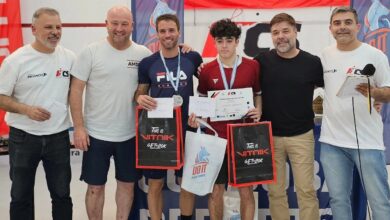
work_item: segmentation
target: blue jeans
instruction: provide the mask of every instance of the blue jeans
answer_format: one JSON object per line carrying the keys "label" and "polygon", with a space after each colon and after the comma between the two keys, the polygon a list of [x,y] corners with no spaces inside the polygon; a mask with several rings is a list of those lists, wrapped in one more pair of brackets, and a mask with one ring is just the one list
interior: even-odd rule
{"label": "blue jeans", "polygon": [[354,167],[356,164],[364,188],[372,211],[372,216],[374,220],[382,220],[390,218],[390,191],[388,183],[388,176],[385,161],[384,152],[380,150],[360,150],[360,155],[361,167],[359,161],[359,152],[357,149],[353,149],[338,147],[329,144],[321,143],[321,155],[320,157],[324,172],[327,185],[329,190],[330,202],[332,212],[334,220],[352,220],[351,195],[353,184],[353,173]]}
{"label": "blue jeans", "polygon": [[10,178],[12,182],[11,191],[10,216],[10,220],[28,220],[33,219],[33,196],[36,170],[38,165],[41,160],[45,171],[47,184],[52,201],[52,215],[54,220],[68,220],[72,219],[72,201],[70,197],[70,183],[71,179],[70,156],[70,149],[69,134],[67,130],[62,132],[50,135],[36,136],[15,128],[11,127],[9,137]]}

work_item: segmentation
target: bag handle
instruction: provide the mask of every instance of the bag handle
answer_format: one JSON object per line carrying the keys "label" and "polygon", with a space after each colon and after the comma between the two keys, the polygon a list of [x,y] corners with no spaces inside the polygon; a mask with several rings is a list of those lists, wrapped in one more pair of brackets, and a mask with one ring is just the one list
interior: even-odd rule
{"label": "bag handle", "polygon": [[[205,121],[201,119],[197,118],[196,117],[196,121],[200,124],[206,127],[214,132],[214,136],[218,137],[218,133]],[[200,133],[200,125],[197,130],[197,133]]]}

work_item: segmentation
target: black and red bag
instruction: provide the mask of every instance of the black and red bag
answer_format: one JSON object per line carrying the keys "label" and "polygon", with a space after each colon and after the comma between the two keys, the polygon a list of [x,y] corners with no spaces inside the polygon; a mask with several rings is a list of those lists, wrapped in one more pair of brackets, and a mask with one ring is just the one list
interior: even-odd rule
{"label": "black and red bag", "polygon": [[271,183],[276,180],[276,170],[274,158],[273,136],[272,135],[271,122],[258,122],[254,123],[227,124],[228,150],[228,171],[229,185],[236,186],[236,187]]}
{"label": "black and red bag", "polygon": [[180,169],[183,165],[183,145],[181,111],[180,107],[173,109],[173,118],[147,118],[147,110],[137,106],[136,113],[136,168],[151,169]]}

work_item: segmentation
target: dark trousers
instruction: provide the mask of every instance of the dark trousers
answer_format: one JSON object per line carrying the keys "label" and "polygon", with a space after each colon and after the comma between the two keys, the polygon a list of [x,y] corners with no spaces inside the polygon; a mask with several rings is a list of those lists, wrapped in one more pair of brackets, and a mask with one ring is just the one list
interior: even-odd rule
{"label": "dark trousers", "polygon": [[[72,219],[72,201],[70,195],[71,170],[70,165],[70,147],[69,134],[67,130],[56,134],[48,135],[36,136],[15,128],[10,127],[9,139],[10,178],[12,182],[11,191],[10,216],[10,220],[28,220],[33,219],[33,199],[36,170],[40,161],[42,161],[46,176],[46,180],[52,201],[52,215],[54,220],[68,220]],[[39,198],[39,195],[34,196]]]}

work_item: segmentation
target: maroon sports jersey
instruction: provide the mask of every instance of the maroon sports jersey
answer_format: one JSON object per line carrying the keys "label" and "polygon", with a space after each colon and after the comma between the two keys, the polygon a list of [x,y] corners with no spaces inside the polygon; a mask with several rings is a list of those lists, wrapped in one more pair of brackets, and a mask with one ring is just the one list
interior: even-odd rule
{"label": "maroon sports jersey", "polygon": [[[254,94],[261,94],[259,76],[259,65],[257,61],[242,57],[242,61],[238,64],[236,76],[232,89],[247,88],[252,88]],[[197,89],[199,94],[203,96],[207,96],[207,91],[220,90],[225,90],[217,59],[216,59],[205,65],[200,74],[199,79],[199,84]],[[217,132],[219,137],[227,139],[227,132],[226,125],[230,123],[235,123],[242,122],[239,120],[221,121],[215,122],[211,122],[208,118],[208,122]],[[227,82],[230,86],[230,81],[232,73],[233,68],[224,68],[226,76]],[[207,129],[206,133],[212,134],[212,131]]]}

